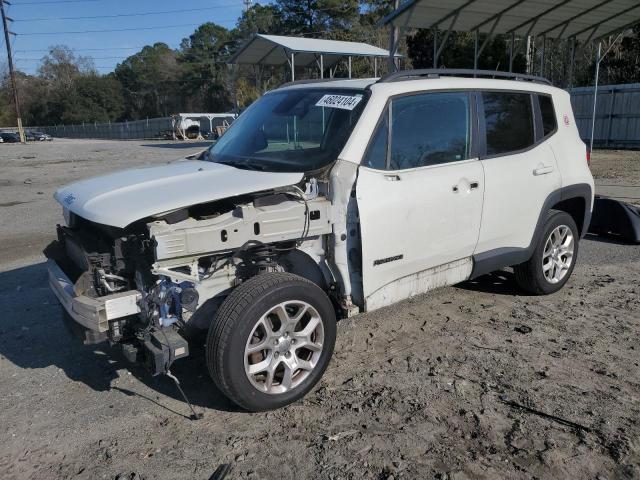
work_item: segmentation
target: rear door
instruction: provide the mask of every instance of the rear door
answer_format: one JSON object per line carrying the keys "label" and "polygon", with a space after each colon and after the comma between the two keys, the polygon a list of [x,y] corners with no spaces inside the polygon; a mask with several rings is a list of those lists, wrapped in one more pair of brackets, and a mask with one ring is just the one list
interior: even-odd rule
{"label": "rear door", "polygon": [[[484,179],[482,164],[477,157],[475,145],[476,131],[474,94],[466,92],[435,92],[396,97],[390,101],[359,169],[356,191],[359,211],[362,240],[363,282],[365,299],[387,284],[416,273],[470,256],[474,251],[478,238],[482,210]],[[414,291],[405,296],[421,292]]]}
{"label": "rear door", "polygon": [[554,154],[545,138],[554,132],[543,132],[537,95],[527,92],[505,91],[487,91],[480,94],[478,107],[481,120],[481,138],[486,139],[481,154],[486,183],[482,225],[476,252],[485,256],[516,253],[530,246],[539,217],[548,196],[562,185]]}

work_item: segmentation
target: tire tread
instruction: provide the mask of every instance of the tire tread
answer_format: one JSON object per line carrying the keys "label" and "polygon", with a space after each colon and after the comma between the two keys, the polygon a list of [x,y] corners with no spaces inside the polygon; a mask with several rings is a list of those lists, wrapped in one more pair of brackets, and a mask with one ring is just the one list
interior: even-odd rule
{"label": "tire tread", "polygon": [[[521,264],[514,266],[514,274],[516,282],[520,288],[535,295],[543,295],[547,293],[536,277],[536,264],[539,260],[537,253],[540,244],[538,244],[529,260]],[[544,231],[554,218],[561,215],[566,215],[570,217],[566,212],[559,210],[551,209],[548,214],[544,224]],[[546,236],[542,235],[538,242],[546,242]],[[576,254],[579,240],[578,236],[575,237],[576,247]]]}
{"label": "tire tread", "polygon": [[316,286],[312,282],[300,276],[289,273],[279,272],[270,272],[261,274],[251,278],[233,290],[224,301],[217,312],[207,334],[206,349],[206,356],[209,372],[214,382],[224,395],[232,399],[241,406],[248,409],[248,405],[243,405],[241,400],[234,395],[230,386],[224,376],[224,353],[240,316],[262,293],[271,288],[293,282],[302,282]]}

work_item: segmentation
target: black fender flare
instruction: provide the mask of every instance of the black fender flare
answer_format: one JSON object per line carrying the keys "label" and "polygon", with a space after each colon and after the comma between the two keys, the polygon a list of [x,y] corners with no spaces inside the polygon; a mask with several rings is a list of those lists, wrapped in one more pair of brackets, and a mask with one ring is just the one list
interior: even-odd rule
{"label": "black fender flare", "polygon": [[513,247],[504,247],[473,255],[473,268],[469,279],[474,279],[478,277],[506,267],[520,264],[529,260],[540,238],[548,213],[554,206],[563,201],[577,198],[584,199],[585,205],[584,218],[580,235],[582,239],[587,233],[591,219],[593,203],[593,189],[591,185],[586,183],[581,183],[559,188],[548,195],[544,202],[529,246],[525,248]]}

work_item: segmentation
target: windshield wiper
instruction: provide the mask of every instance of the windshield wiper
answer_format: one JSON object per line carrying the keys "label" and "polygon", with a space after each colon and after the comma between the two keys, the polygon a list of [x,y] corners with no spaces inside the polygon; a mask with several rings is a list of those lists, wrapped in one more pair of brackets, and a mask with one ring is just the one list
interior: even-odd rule
{"label": "windshield wiper", "polygon": [[214,162],[221,164],[230,166],[236,168],[240,169],[262,171],[266,171],[266,167],[262,164],[257,162],[253,162],[250,160],[246,160],[242,161],[222,161]]}

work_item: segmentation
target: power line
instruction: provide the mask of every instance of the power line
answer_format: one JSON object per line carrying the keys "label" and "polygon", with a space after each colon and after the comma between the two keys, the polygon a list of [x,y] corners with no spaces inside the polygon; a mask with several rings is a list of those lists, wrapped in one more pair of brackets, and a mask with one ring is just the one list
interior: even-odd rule
{"label": "power line", "polygon": [[98,2],[101,0],[58,0],[54,1],[50,0],[49,1],[31,2],[23,2],[13,3],[14,6],[33,5],[55,4],[66,3],[77,3]]}
{"label": "power line", "polygon": [[188,24],[179,24],[159,26],[116,29],[91,30],[77,31],[66,31],[44,32],[38,32],[22,33],[16,32],[16,35],[21,36],[50,35],[59,35],[97,33],[102,33],[121,32],[128,31],[151,30],[171,28],[177,28],[199,26],[203,23],[190,23]]}
{"label": "power line", "polygon": [[[124,57],[120,56],[114,56],[112,57],[89,57],[93,60],[106,60],[121,59]],[[43,57],[37,58],[30,58],[24,57],[22,58],[16,58],[15,61],[40,61],[44,58]]]}
{"label": "power line", "polygon": [[[121,50],[140,50],[149,45],[146,45],[138,47],[107,47],[97,48],[77,49],[73,48],[72,50],[79,52],[84,51],[98,51]],[[23,50],[16,50],[15,53],[26,53],[45,52],[47,53],[51,51],[51,49],[27,49]]]}
{"label": "power line", "polygon": [[30,22],[62,20],[98,19],[130,17],[143,16],[160,15],[180,13],[190,13],[200,11],[209,11],[221,8],[225,8],[241,6],[241,3],[234,3],[232,4],[219,5],[211,7],[193,8],[187,9],[171,10],[151,12],[144,12],[125,14],[102,15],[86,16],[64,17],[31,18],[22,20],[16,19],[16,21],[21,23]]}

